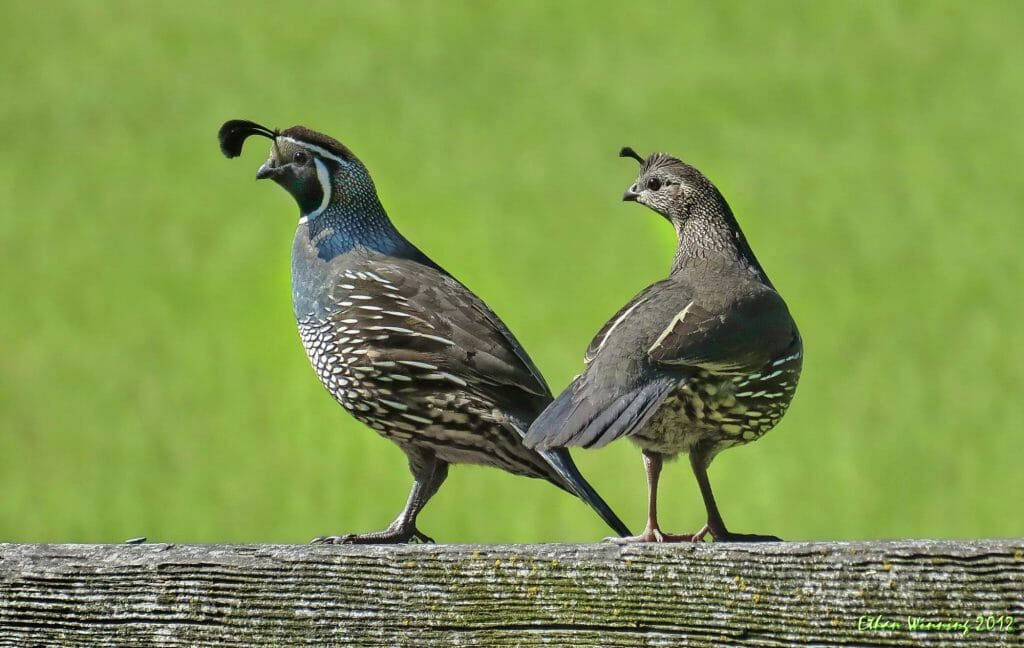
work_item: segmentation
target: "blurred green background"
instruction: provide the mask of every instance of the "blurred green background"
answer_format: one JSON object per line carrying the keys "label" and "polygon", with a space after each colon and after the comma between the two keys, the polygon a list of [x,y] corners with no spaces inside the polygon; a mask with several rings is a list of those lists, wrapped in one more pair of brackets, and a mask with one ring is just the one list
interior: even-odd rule
{"label": "blurred green background", "polygon": [[[398,2],[211,3],[67,2],[51,5],[6,1],[0,7],[7,34],[0,41],[0,138],[0,540],[108,542],[140,535],[163,541],[305,542],[314,535],[376,529],[388,523],[404,502],[410,481],[401,451],[352,419],[327,396],[306,363],[291,316],[288,258],[298,210],[284,190],[252,180],[266,148],[257,142],[236,162],[221,157],[214,136],[224,119],[246,118],[282,128],[299,122],[342,139],[369,165],[391,216],[405,234],[482,296],[514,330],[557,391],[578,371],[589,338],[624,301],[668,270],[674,241],[670,227],[652,212],[618,201],[637,167],[615,156],[620,145],[673,152],[705,171],[727,196],[754,248],[800,323],[807,349],[803,381],[787,418],[760,442],[721,454],[710,471],[726,521],[737,531],[771,532],[789,539],[1021,536],[1022,451],[1024,352],[1021,255],[1024,154],[1022,12],[1013,2],[788,3]],[[420,528],[444,542],[591,541],[609,532],[585,506],[543,483],[481,468],[458,467],[421,517]],[[643,527],[645,484],[638,450],[623,441],[601,451],[575,453],[585,474],[635,530]],[[663,473],[662,520],[667,531],[694,531],[705,521],[696,486],[684,462]]]}

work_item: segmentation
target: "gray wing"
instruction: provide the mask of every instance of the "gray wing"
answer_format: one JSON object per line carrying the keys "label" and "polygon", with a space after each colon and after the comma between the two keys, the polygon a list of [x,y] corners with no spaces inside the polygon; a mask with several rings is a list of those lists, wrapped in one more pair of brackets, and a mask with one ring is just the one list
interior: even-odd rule
{"label": "gray wing", "polygon": [[526,445],[542,449],[571,446],[602,447],[616,438],[642,428],[679,381],[678,371],[651,371],[643,350],[648,318],[662,309],[661,304],[673,298],[669,282],[663,280],[645,288],[609,319],[592,340],[585,354],[586,371],[575,379],[533,423],[525,439]]}
{"label": "gray wing", "polygon": [[[642,429],[682,379],[700,369],[727,373],[754,372],[790,346],[796,330],[784,302],[773,289],[759,284],[742,286],[742,290],[726,290],[712,283],[699,293],[685,284],[664,281],[651,285],[611,318],[594,339],[585,355],[589,366],[537,419],[525,438],[528,446],[540,448],[572,446],[599,447]],[[735,295],[728,301],[721,295]]]}
{"label": "gray wing", "polygon": [[659,334],[646,350],[646,355],[654,365],[677,367],[690,367],[725,373],[749,373],[757,370],[775,358],[791,344],[795,333],[795,327],[787,307],[777,292],[765,286],[760,286],[724,303],[708,303],[695,298],[686,303],[664,326]]}
{"label": "gray wing", "polygon": [[[401,363],[435,379],[452,383],[507,412],[522,416],[524,428],[551,399],[547,384],[518,341],[490,308],[450,275],[411,260],[368,256],[353,269],[341,274],[332,294],[331,302],[335,305],[331,317],[335,322],[357,324],[376,361]],[[361,296],[375,295],[373,302],[362,303]]]}
{"label": "gray wing", "polygon": [[595,358],[605,343],[615,332],[618,328],[635,310],[643,305],[653,295],[663,288],[665,281],[659,281],[647,287],[633,298],[609,319],[593,338],[584,355],[584,361],[587,365]]}

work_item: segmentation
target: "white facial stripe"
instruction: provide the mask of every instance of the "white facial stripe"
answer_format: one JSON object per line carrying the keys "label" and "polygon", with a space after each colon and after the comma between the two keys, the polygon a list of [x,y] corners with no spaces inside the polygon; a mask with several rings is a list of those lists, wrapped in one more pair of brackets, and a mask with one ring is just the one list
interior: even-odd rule
{"label": "white facial stripe", "polygon": [[348,162],[342,158],[319,146],[284,136],[278,136],[278,139],[284,140],[300,146],[323,157],[330,159],[342,164],[348,164]]}
{"label": "white facial stripe", "polygon": [[314,158],[314,163],[316,167],[317,175],[318,180],[321,186],[322,194],[322,200],[320,205],[317,209],[301,218],[300,223],[315,219],[318,216],[327,208],[331,198],[331,180],[330,175],[326,166],[320,159]]}

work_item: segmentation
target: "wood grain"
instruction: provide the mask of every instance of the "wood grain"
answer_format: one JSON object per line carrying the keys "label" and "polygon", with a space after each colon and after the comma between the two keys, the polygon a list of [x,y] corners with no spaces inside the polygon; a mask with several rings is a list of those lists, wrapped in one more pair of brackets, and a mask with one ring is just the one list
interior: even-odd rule
{"label": "wood grain", "polygon": [[[787,646],[810,643],[821,646],[1021,646],[1024,617],[1024,539],[1017,540],[665,545],[405,545],[396,547],[277,545],[0,545],[0,646],[304,646],[343,645],[374,646],[721,646]],[[908,617],[938,622],[966,622],[968,629],[909,630]],[[978,617],[1002,618],[1004,629],[977,630]],[[1012,631],[1005,631],[1006,616],[1013,617]],[[880,628],[886,620],[901,627]]]}

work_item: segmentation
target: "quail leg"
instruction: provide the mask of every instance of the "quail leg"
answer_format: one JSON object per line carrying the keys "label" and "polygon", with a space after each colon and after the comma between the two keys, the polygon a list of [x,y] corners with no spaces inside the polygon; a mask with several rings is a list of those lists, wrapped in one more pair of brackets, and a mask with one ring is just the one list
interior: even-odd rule
{"label": "quail leg", "polygon": [[704,535],[682,535],[668,534],[661,531],[657,517],[657,499],[658,483],[663,463],[662,455],[653,451],[643,450],[643,456],[648,485],[648,516],[644,530],[641,534],[633,536],[606,538],[606,541],[621,544],[649,542],[684,542],[699,541]]}
{"label": "quail leg", "polygon": [[707,468],[710,461],[710,457],[704,448],[694,448],[690,453],[690,463],[698,483],[707,512],[707,523],[701,531],[693,536],[702,538],[709,532],[715,542],[760,542],[781,541],[781,539],[771,535],[749,534],[741,534],[728,531],[720,514],[711,488],[707,473]]}
{"label": "quail leg", "polygon": [[409,451],[409,465],[414,477],[414,482],[405,507],[396,519],[384,530],[359,534],[349,534],[338,536],[320,536],[312,540],[310,544],[390,544],[411,542],[434,543],[433,539],[420,531],[416,526],[416,518],[427,502],[437,491],[447,476],[448,464],[431,455]]}

